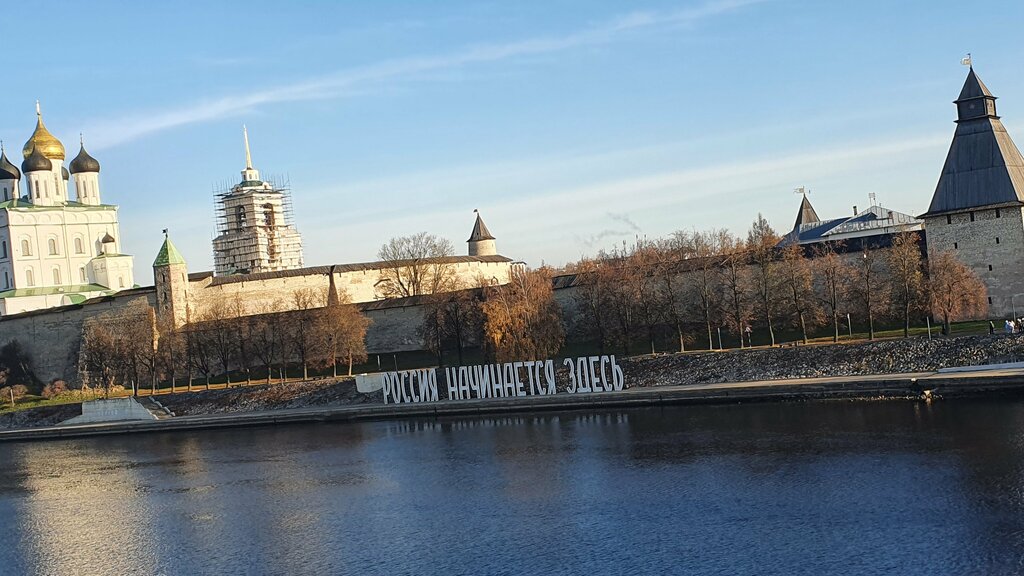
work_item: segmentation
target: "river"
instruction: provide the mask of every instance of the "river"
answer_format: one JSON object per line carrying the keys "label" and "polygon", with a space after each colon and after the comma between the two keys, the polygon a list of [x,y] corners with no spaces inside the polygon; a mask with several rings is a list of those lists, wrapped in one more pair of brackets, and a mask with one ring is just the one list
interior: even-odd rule
{"label": "river", "polygon": [[934,402],[820,402],[677,407],[486,418],[302,425],[0,444],[0,572],[7,574],[808,574],[991,575],[1024,573],[1024,400]]}

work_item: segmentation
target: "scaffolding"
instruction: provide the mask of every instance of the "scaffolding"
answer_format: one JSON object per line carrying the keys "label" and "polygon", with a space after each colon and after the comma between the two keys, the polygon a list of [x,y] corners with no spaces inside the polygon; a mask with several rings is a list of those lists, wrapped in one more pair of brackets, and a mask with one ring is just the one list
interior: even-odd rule
{"label": "scaffolding", "polygon": [[215,186],[213,192],[217,237],[212,241],[216,274],[252,273],[285,270],[303,266],[301,237],[295,227],[289,178],[272,175],[264,180],[233,183],[225,182]]}

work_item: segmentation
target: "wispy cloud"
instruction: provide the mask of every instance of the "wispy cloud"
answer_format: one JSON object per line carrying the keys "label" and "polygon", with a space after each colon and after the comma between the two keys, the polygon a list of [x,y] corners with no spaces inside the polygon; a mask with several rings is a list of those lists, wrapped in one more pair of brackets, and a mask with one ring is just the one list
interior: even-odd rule
{"label": "wispy cloud", "polygon": [[[505,195],[481,207],[491,230],[499,237],[499,248],[505,255],[535,263],[546,260],[557,264],[644,233],[656,236],[691,227],[722,226],[740,230],[748,224],[760,209],[767,217],[787,224],[794,206],[772,198],[789,199],[793,186],[831,182],[832,186],[820,189],[819,211],[848,204],[847,194],[857,193],[878,174],[894,170],[922,175],[919,188],[894,190],[890,199],[911,212],[924,210],[930,197],[935,157],[940,157],[949,140],[946,133],[904,138],[889,135],[874,142],[850,142],[826,148],[759,155],[732,161],[581,182],[544,186],[545,178],[532,175],[514,184],[536,192],[530,195]],[[460,240],[472,224],[471,208],[478,206],[478,198],[472,202],[434,204],[411,211],[387,211],[353,219],[345,231],[354,240],[343,245],[330,241],[336,234],[336,219],[315,217],[315,212],[299,215],[311,263],[368,259],[392,231],[426,230]],[[451,193],[457,195],[463,186],[478,193],[474,178],[488,178],[476,169],[462,186],[453,174]],[[346,189],[354,197],[375,196],[378,184],[370,182]],[[512,163],[495,168],[499,174],[506,174]],[[522,173],[534,161],[524,160]],[[409,175],[410,184],[420,179],[418,175]],[[580,165],[594,164],[581,157]],[[644,222],[642,233],[636,221]],[[846,190],[837,187],[848,181]],[[398,178],[390,182],[402,186]]]}
{"label": "wispy cloud", "polygon": [[705,19],[729,13],[767,0],[713,0],[697,6],[672,12],[635,12],[604,23],[558,36],[537,37],[497,44],[470,46],[456,52],[442,55],[387,60],[308,79],[278,88],[226,95],[197,102],[170,110],[148,111],[115,120],[97,122],[87,128],[96,149],[118,145],[152,133],[180,126],[247,113],[260,106],[277,103],[340,98],[380,82],[399,81],[427,72],[440,71],[476,64],[501,61],[520,57],[560,52],[579,47],[607,43],[626,33],[654,28],[693,25]]}

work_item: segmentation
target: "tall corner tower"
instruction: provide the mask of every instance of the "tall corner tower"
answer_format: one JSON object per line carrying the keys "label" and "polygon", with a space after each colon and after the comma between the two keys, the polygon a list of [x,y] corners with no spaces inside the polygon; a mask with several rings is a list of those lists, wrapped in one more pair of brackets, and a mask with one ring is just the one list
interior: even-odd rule
{"label": "tall corner tower", "polygon": [[468,256],[492,256],[497,254],[495,237],[490,232],[481,217],[478,210],[474,210],[476,218],[470,237],[467,241],[468,245]]}
{"label": "tall corner tower", "polygon": [[183,257],[171,241],[165,229],[165,239],[153,263],[154,281],[156,292],[156,313],[158,325],[175,329],[179,328],[188,322],[188,276],[187,265]]}
{"label": "tall corner tower", "polygon": [[988,288],[990,313],[998,315],[1008,315],[1014,308],[1013,297],[1024,296],[1024,226],[1024,159],[996,113],[996,99],[971,67],[959,96],[954,102],[957,108],[956,129],[928,211],[920,217],[925,220],[927,249],[930,254],[949,250],[978,274]]}
{"label": "tall corner tower", "polygon": [[213,241],[215,269],[217,275],[254,273],[294,269],[302,267],[303,259],[301,236],[293,224],[290,191],[286,185],[280,185],[261,179],[259,171],[253,167],[246,128],[243,126],[246,166],[241,172],[242,182],[216,194],[217,227],[218,235]]}

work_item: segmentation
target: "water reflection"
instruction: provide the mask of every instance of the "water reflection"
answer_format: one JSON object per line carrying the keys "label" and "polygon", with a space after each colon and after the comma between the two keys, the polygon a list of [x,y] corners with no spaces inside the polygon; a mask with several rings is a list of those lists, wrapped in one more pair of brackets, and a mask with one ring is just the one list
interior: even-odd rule
{"label": "water reflection", "polygon": [[0,445],[0,564],[4,573],[73,574],[372,573],[512,573],[523,574],[638,572],[692,573],[789,573],[1010,574],[1024,572],[1024,401],[901,403],[855,403],[844,402],[682,407],[621,411],[300,426]]}

